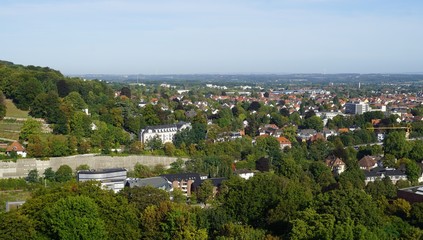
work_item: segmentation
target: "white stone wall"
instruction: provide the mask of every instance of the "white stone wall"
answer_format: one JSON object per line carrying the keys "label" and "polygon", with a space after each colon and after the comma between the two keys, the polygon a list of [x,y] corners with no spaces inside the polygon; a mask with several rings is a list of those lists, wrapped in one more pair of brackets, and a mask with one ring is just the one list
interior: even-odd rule
{"label": "white stone wall", "polygon": [[66,157],[50,158],[50,160],[43,161],[34,159],[18,159],[17,162],[0,162],[0,178],[12,178],[27,177],[29,170],[38,169],[39,174],[43,174],[45,170],[50,167],[55,171],[62,165],[69,165],[75,172],[75,168],[83,164],[87,164],[92,169],[119,168],[125,168],[128,170],[133,170],[134,164],[139,163],[151,167],[161,164],[168,168],[172,162],[176,161],[177,157],[153,156],[143,156],[137,155],[113,157],[109,156],[97,156],[90,154],[86,155],[79,155]]}

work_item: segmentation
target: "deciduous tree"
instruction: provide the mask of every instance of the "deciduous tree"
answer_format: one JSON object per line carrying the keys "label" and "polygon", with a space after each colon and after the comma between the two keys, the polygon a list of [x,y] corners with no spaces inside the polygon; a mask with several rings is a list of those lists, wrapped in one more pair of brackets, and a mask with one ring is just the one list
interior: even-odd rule
{"label": "deciduous tree", "polygon": [[71,167],[67,165],[61,165],[57,171],[56,170],[55,178],[57,182],[65,182],[71,180],[73,177],[73,173]]}
{"label": "deciduous tree", "polygon": [[212,199],[213,195],[213,189],[214,187],[212,182],[210,181],[212,180],[206,180],[201,183],[201,185],[197,188],[196,192],[197,200],[205,205]]}
{"label": "deciduous tree", "polygon": [[47,235],[52,238],[57,239],[102,239],[106,238],[107,234],[105,223],[101,218],[98,206],[93,200],[85,196],[70,196],[59,200],[50,207],[45,209],[45,214],[43,219],[50,228]]}

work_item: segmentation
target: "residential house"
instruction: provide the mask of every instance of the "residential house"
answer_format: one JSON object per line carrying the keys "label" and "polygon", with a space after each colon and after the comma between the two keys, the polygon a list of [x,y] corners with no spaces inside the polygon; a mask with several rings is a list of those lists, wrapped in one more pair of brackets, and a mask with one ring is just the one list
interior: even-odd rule
{"label": "residential house", "polygon": [[290,141],[286,138],[281,136],[282,137],[278,137],[277,139],[280,145],[280,149],[282,150],[288,147],[288,148],[292,148],[290,147],[292,146]]}
{"label": "residential house", "polygon": [[364,172],[365,178],[365,182],[366,186],[369,182],[373,182],[377,180],[381,180],[386,177],[387,177],[391,180],[394,185],[397,181],[402,180],[407,180],[407,176],[403,171],[395,169],[385,168],[380,167],[376,167],[369,170],[363,170]]}
{"label": "residential house", "polygon": [[347,128],[339,128],[338,131],[339,134],[344,133],[348,133],[349,131],[349,129]]}
{"label": "residential house", "polygon": [[19,142],[16,141],[7,146],[6,151],[5,151],[8,156],[11,156],[12,152],[14,152],[18,155],[25,158],[27,155],[27,153],[25,149]]}
{"label": "residential house", "polygon": [[223,142],[227,141],[234,140],[241,138],[243,138],[242,137],[244,133],[243,131],[235,132],[235,131],[233,132],[225,132],[218,134],[218,137],[216,139],[217,142]]}
{"label": "residential house", "polygon": [[274,136],[275,131],[276,131],[280,128],[274,124],[267,124],[259,128],[259,135],[270,135]]}
{"label": "residential house", "polygon": [[317,133],[317,131],[313,129],[303,129],[301,130],[297,133],[297,137],[301,140],[300,141],[306,142],[305,141],[311,140],[309,139]]}
{"label": "residential house", "polygon": [[330,157],[325,160],[325,164],[329,167],[335,176],[338,176],[345,171],[346,167],[346,165],[340,158],[334,157]]}
{"label": "residential house", "polygon": [[337,135],[336,131],[326,128],[324,129],[323,129],[322,133],[325,139],[326,139],[331,136],[335,136]]}
{"label": "residential house", "polygon": [[314,142],[319,140],[324,141],[326,141],[326,139],[322,133],[317,133],[313,135],[309,140],[309,142],[313,143]]}
{"label": "residential house", "polygon": [[142,108],[146,106],[146,105],[149,103],[142,101],[138,103],[138,107]]}
{"label": "residential house", "polygon": [[254,176],[254,171],[245,169],[238,169],[240,170],[236,170],[235,169],[234,174],[239,176],[244,179],[247,180],[252,177]]}
{"label": "residential house", "polygon": [[369,171],[369,170],[378,166],[376,157],[372,156],[366,156],[362,158],[361,158],[358,163],[360,167],[360,169]]}

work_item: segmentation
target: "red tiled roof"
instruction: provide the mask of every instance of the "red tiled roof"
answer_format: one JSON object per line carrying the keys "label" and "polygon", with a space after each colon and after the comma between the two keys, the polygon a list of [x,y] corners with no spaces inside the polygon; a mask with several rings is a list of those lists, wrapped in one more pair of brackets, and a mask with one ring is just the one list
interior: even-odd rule
{"label": "red tiled roof", "polygon": [[283,137],[278,137],[277,140],[278,140],[280,144],[291,144],[291,143],[287,138]]}
{"label": "red tiled roof", "polygon": [[17,151],[15,152],[22,151],[20,152],[25,151],[25,149],[19,142],[15,141],[6,148],[6,152]]}

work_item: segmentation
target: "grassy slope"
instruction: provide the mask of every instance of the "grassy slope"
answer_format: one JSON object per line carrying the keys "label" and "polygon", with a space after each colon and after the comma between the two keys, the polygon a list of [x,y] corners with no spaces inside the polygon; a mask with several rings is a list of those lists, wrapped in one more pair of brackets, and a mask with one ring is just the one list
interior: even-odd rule
{"label": "grassy slope", "polygon": [[10,99],[6,99],[5,101],[7,109],[6,112],[6,117],[15,118],[28,118],[28,111],[23,111],[18,109]]}
{"label": "grassy slope", "polygon": [[[0,121],[0,138],[4,138],[18,140],[19,136],[19,132],[23,124],[23,121],[3,120],[4,121]],[[7,106],[6,114],[6,118],[16,118],[20,119],[24,118],[28,118],[28,111],[24,111],[17,109],[17,108],[11,100],[6,100],[6,108]]]}

